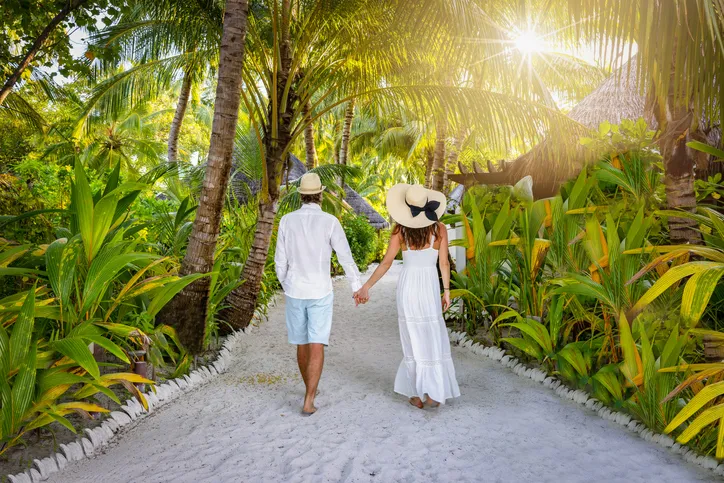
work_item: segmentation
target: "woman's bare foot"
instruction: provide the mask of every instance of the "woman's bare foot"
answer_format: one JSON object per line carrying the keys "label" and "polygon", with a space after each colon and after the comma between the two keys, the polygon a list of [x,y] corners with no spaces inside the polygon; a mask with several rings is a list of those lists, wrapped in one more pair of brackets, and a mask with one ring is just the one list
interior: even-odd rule
{"label": "woman's bare foot", "polygon": [[432,408],[436,408],[440,406],[440,403],[428,397],[427,401],[426,402],[427,405]]}
{"label": "woman's bare foot", "polygon": [[420,398],[418,397],[413,397],[409,399],[410,404],[420,409],[423,409],[424,405]]}

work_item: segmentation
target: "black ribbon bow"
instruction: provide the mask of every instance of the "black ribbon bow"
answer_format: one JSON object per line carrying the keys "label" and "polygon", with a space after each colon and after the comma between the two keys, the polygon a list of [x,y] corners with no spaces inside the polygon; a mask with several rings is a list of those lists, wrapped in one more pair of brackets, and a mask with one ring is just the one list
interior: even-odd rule
{"label": "black ribbon bow", "polygon": [[438,221],[438,216],[436,211],[440,205],[439,201],[430,200],[422,207],[411,205],[406,201],[407,206],[410,208],[413,217],[417,217],[419,214],[424,212],[427,218],[432,221]]}

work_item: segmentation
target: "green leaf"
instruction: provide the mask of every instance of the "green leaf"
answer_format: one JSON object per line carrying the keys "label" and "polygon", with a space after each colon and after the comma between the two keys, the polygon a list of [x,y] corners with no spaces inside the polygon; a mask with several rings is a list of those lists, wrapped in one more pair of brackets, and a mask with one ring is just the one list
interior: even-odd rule
{"label": "green leaf", "polygon": [[714,147],[704,143],[697,141],[691,141],[686,143],[687,146],[691,148],[708,154],[717,158],[717,161],[721,161],[724,157],[724,150],[718,149]]}
{"label": "green leaf", "polygon": [[71,293],[73,289],[75,270],[78,263],[78,249],[80,246],[80,237],[75,237],[69,242],[64,239],[57,240],[50,244],[46,251],[46,267],[48,279],[55,294],[60,300],[63,307],[69,307]]}
{"label": "green leaf", "polygon": [[28,293],[19,313],[16,321],[13,325],[9,343],[10,347],[9,354],[9,370],[12,371],[16,369],[23,363],[30,348],[34,326],[35,290],[34,286]]}
{"label": "green leaf", "polygon": [[531,341],[525,339],[517,338],[501,338],[501,340],[506,342],[538,360],[541,361],[543,360],[544,356],[539,349],[539,347]]}
{"label": "green leaf", "polygon": [[581,377],[587,377],[589,372],[590,363],[579,349],[569,344],[558,352],[558,355],[567,361],[576,371]]}
{"label": "green leaf", "polygon": [[681,304],[681,316],[687,322],[689,327],[693,327],[697,325],[706,308],[706,307],[724,272],[724,267],[721,267],[695,273],[686,283],[683,294]]}
{"label": "green leaf", "polygon": [[34,343],[26,352],[25,356],[19,366],[18,372],[13,381],[12,394],[12,423],[13,428],[19,428],[24,418],[25,413],[33,399],[35,387],[36,369],[36,353],[37,347]]}
{"label": "green leaf", "polygon": [[93,228],[94,204],[91,189],[80,159],[77,159],[75,166],[75,178],[73,198],[74,209],[76,214],[80,232],[83,240],[86,257],[89,262],[93,260],[93,254],[98,251],[93,248]]}
{"label": "green leaf", "polygon": [[[660,278],[656,282],[636,303],[631,310],[631,314],[638,314],[646,307],[673,285],[684,278],[702,272],[712,270],[719,270],[724,268],[724,264],[715,262],[701,261],[696,261],[673,267],[670,269]],[[709,285],[712,279],[708,278],[704,282]],[[693,304],[696,301],[692,300],[688,303]],[[692,310],[696,307],[692,306]]]}
{"label": "green leaf", "polygon": [[210,274],[191,274],[183,277],[162,287],[154,297],[148,307],[146,312],[152,317],[158,314],[158,313],[171,299],[188,285],[201,278],[208,276]]}
{"label": "green leaf", "polygon": [[88,341],[92,342],[105,349],[117,357],[117,358],[126,363],[130,363],[130,362],[125,352],[116,344],[110,340],[100,335],[84,335],[83,337]]}
{"label": "green leaf", "polygon": [[114,255],[113,247],[109,247],[94,260],[89,269],[86,279],[83,291],[83,304],[81,308],[80,314],[84,314],[94,305],[99,303],[102,296],[105,292],[111,282],[115,279],[116,275],[129,264],[141,261],[151,261],[159,258],[158,255],[143,253],[129,253]]}
{"label": "green leaf", "polygon": [[51,343],[52,348],[57,351],[76,362],[81,367],[87,371],[90,375],[96,379],[100,377],[99,368],[85,341],[81,338],[75,337],[68,337]]}
{"label": "green leaf", "polygon": [[31,245],[27,244],[11,248],[0,253],[0,267],[4,268],[14,261],[22,256],[29,251]]}

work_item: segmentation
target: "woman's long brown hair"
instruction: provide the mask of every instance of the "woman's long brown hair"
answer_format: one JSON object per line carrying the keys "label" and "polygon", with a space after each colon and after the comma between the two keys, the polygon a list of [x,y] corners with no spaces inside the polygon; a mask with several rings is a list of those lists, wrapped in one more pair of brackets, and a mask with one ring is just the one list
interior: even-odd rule
{"label": "woman's long brown hair", "polygon": [[412,228],[397,224],[394,226],[392,234],[399,234],[402,236],[402,240],[407,249],[411,249],[416,250],[424,248],[430,241],[431,237],[435,236],[433,242],[439,237],[439,226],[437,222],[427,227],[419,228]]}

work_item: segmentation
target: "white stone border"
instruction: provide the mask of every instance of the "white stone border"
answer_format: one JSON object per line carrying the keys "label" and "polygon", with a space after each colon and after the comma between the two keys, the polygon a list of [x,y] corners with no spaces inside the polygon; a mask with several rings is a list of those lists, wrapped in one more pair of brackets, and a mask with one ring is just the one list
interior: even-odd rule
{"label": "white stone border", "polygon": [[609,408],[586,392],[582,390],[569,390],[558,378],[548,376],[543,370],[528,367],[516,358],[497,346],[487,347],[473,341],[463,332],[448,330],[451,342],[478,355],[485,356],[500,363],[519,376],[527,378],[540,383],[552,390],[561,398],[571,400],[596,412],[602,418],[616,423],[637,434],[646,441],[655,443],[682,457],[686,462],[693,463],[711,471],[720,476],[724,476],[724,463],[720,463],[715,458],[699,455],[688,447],[675,442],[670,436],[654,432],[627,414]]}
{"label": "white stone border", "polygon": [[212,362],[193,371],[189,374],[155,386],[155,393],[150,390],[145,394],[148,404],[148,411],[134,398],[130,398],[116,411],[112,411],[107,419],[100,425],[92,429],[84,428],[84,435],[78,437],[76,441],[60,445],[61,451],[43,459],[35,459],[32,467],[24,472],[13,475],[6,475],[10,483],[34,483],[48,479],[50,475],[64,469],[69,462],[76,461],[91,457],[102,449],[114,438],[119,430],[135,421],[142,419],[163,405],[176,399],[182,394],[202,386],[227,370],[233,360],[233,351],[241,342],[241,337],[250,332],[254,326],[253,320],[251,325],[244,330],[240,330],[228,335],[223,343],[216,359]]}

